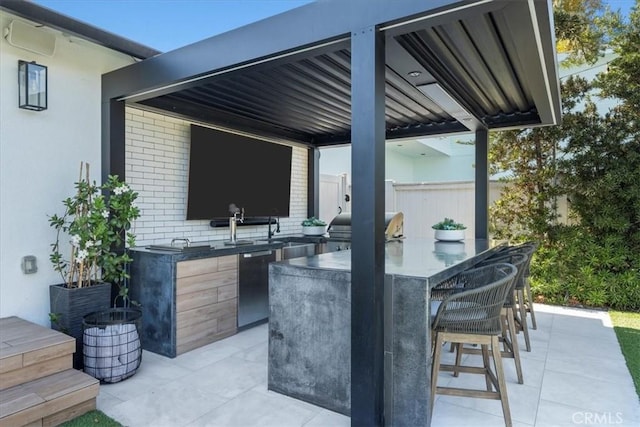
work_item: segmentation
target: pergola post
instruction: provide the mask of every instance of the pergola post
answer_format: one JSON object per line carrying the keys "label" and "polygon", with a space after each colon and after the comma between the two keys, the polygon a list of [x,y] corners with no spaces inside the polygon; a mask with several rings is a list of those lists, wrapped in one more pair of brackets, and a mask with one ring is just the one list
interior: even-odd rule
{"label": "pergola post", "polygon": [[102,102],[102,136],[101,151],[102,155],[101,174],[103,183],[107,181],[109,175],[117,175],[121,180],[125,180],[125,102],[111,99]]}
{"label": "pergola post", "polygon": [[376,26],[371,26],[352,32],[351,45],[351,138],[353,186],[351,260],[351,426],[383,426],[384,351],[383,342],[384,276],[384,224],[385,196],[384,189],[385,167],[385,49],[384,38]]}
{"label": "pergola post", "polygon": [[307,183],[307,217],[319,217],[319,197],[320,189],[319,168],[320,152],[318,148],[308,148],[308,158],[307,165],[308,163]]}
{"label": "pergola post", "polygon": [[485,129],[476,130],[475,151],[475,239],[488,239],[489,197],[489,180],[488,157],[488,131]]}

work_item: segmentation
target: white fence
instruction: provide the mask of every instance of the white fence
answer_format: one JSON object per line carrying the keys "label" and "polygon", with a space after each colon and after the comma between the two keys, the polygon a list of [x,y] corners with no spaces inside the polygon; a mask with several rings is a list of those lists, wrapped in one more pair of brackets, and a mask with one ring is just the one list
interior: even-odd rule
{"label": "white fence", "polygon": [[[431,226],[447,217],[467,225],[467,236],[471,237],[475,235],[475,183],[471,181],[459,182],[431,183],[416,183],[408,184],[385,181],[385,210],[389,212],[402,212],[404,216],[404,235],[412,237],[433,237]],[[350,203],[344,203],[344,195],[351,195],[351,189],[346,183],[346,175],[338,176],[322,175],[320,186],[320,217],[329,223],[338,212],[340,206],[345,213],[351,210]],[[498,198],[502,184],[498,182],[490,182],[490,204]]]}
{"label": "white fence", "polygon": [[[404,212],[404,235],[414,237],[433,237],[433,230],[431,226],[447,217],[464,224],[467,226],[466,235],[472,238],[475,234],[475,182],[461,182],[429,183],[408,184],[389,183],[386,188],[387,210]],[[491,182],[489,191],[490,205],[498,198],[502,184],[498,182]]]}
{"label": "white fence", "polygon": [[346,201],[346,196],[350,196],[350,189],[347,183],[347,174],[336,175],[338,176],[322,174],[320,177],[320,197],[319,218],[323,220],[328,224],[339,212],[350,212],[350,203]]}

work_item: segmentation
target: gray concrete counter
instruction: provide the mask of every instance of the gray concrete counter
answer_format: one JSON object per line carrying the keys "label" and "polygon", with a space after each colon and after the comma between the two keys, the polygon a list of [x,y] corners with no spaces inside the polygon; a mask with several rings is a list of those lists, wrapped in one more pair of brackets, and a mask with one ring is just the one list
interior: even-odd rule
{"label": "gray concrete counter", "polygon": [[[351,251],[340,251],[270,264],[270,283],[269,361],[268,384],[269,389],[348,415],[350,414],[351,388],[351,327]],[[429,288],[483,260],[491,254],[488,242],[483,240],[467,240],[463,242],[439,242],[429,239],[408,239],[386,244],[385,259],[385,311],[384,315],[385,341],[385,419],[388,425],[428,425],[430,420],[429,396],[430,392],[430,367]]]}

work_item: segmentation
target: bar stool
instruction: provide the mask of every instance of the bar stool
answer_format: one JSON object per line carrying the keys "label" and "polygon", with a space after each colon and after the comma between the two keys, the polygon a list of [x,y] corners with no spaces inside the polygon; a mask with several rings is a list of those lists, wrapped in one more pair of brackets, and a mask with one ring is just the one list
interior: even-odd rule
{"label": "bar stool", "polygon": [[[500,400],[506,426],[512,426],[500,348],[499,339],[502,332],[501,313],[505,301],[517,273],[517,268],[513,265],[505,263],[498,263],[465,271],[456,276],[456,281],[460,286],[454,289],[439,303],[431,321],[433,358],[431,384],[431,408],[433,406],[436,393],[446,395],[473,397]],[[482,349],[483,367],[463,366],[440,364],[442,347],[445,342],[480,345]],[[438,373],[442,371],[482,374],[485,376],[486,390],[438,386]],[[493,357],[494,369],[491,368],[489,353]]]}
{"label": "bar stool", "polygon": [[530,265],[533,254],[537,248],[537,244],[533,242],[528,242],[509,247],[500,253],[502,254],[515,254],[520,253],[526,255],[528,259],[525,265],[524,274],[518,280],[515,285],[516,305],[514,309],[514,315],[516,323],[516,332],[522,331],[525,339],[526,352],[531,352],[531,347],[527,319],[527,314],[531,315],[532,329],[537,329],[537,325],[535,319],[535,313],[533,308],[529,278]]}
{"label": "bar stool", "polygon": [[[488,259],[476,265],[474,268],[486,266],[501,263],[506,263],[514,265],[517,270],[516,275],[506,296],[504,304],[501,311],[501,319],[502,335],[499,339],[503,346],[503,350],[501,350],[501,356],[514,359],[518,383],[523,385],[523,376],[518,341],[516,335],[516,331],[515,312],[516,308],[515,295],[515,285],[522,277],[524,273],[527,260],[527,256],[522,253],[514,253]],[[455,363],[457,367],[461,363],[462,354],[482,354],[481,350],[477,348],[471,348],[458,343]],[[454,376],[458,377],[458,372],[454,371]]]}
{"label": "bar stool", "polygon": [[531,241],[524,244],[531,249],[531,253],[527,256],[529,256],[529,262],[527,265],[524,278],[526,294],[526,312],[531,316],[532,329],[537,329],[537,325],[533,305],[533,301],[532,294],[529,277],[530,270],[529,267],[533,253],[539,248],[539,243]]}

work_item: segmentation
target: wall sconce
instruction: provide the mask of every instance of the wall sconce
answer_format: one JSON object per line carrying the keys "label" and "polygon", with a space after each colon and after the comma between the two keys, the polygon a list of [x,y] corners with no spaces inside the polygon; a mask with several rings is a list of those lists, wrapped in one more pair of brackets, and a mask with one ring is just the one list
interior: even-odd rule
{"label": "wall sconce", "polygon": [[41,111],[47,109],[47,67],[36,63],[19,60],[18,65],[19,95],[19,108],[37,111]]}

